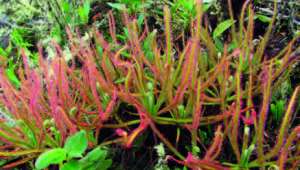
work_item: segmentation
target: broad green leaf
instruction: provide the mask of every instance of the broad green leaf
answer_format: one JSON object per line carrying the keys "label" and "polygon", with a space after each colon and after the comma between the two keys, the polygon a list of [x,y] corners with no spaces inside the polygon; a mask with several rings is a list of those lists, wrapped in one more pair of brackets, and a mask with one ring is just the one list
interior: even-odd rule
{"label": "broad green leaf", "polygon": [[101,162],[97,162],[98,167],[94,168],[95,169],[91,168],[87,170],[107,170],[110,166],[111,168],[112,162],[112,160],[110,159],[106,159],[108,160],[104,160]]}
{"label": "broad green leaf", "polygon": [[108,169],[111,165],[112,164],[112,160],[110,159],[105,160],[107,155],[107,151],[106,150],[99,147],[97,147],[90,152],[83,158],[80,161],[80,162],[83,166],[82,169],[87,170],[104,170]]}
{"label": "broad green leaf", "polygon": [[111,166],[112,162],[112,160],[110,159],[106,160],[99,160],[91,163],[85,164],[84,163],[84,167],[81,169],[88,170],[106,170]]}
{"label": "broad green leaf", "polygon": [[88,146],[88,141],[86,136],[86,132],[84,130],[80,130],[82,131],[76,133],[72,136],[68,137],[65,143],[64,148],[66,151],[68,155],[68,158],[75,158],[82,157],[83,152],[84,153]]}
{"label": "broad green leaf", "polygon": [[55,164],[59,164],[66,160],[66,153],[65,149],[60,148],[56,148],[45,152],[39,156],[35,163],[35,167],[38,169],[42,169],[46,168],[50,165]]}
{"label": "broad green leaf", "polygon": [[85,170],[107,170],[112,164],[112,160],[110,159],[106,159],[108,160],[105,160],[94,162],[95,163],[90,165],[92,166],[86,168]]}
{"label": "broad green leaf", "polygon": [[76,160],[72,160],[64,164],[63,165],[60,169],[61,170],[81,170],[82,168],[80,163],[78,163],[80,162]]}
{"label": "broad green leaf", "polygon": [[232,25],[236,22],[230,19],[229,19],[227,20],[226,20],[222,22],[219,24],[218,25],[213,32],[213,37],[214,39],[222,35],[222,33],[232,26]]}
{"label": "broad green leaf", "polygon": [[91,162],[99,160],[105,159],[106,155],[107,155],[107,151],[104,149],[100,149],[102,148],[98,147],[94,149],[88,153],[85,157],[80,160],[80,162],[85,163]]}

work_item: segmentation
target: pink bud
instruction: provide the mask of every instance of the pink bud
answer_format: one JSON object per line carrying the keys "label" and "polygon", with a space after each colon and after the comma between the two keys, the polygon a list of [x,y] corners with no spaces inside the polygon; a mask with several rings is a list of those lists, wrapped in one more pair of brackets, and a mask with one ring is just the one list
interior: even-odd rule
{"label": "pink bud", "polygon": [[118,136],[124,137],[128,136],[127,132],[124,130],[119,128],[115,130],[117,131],[116,132]]}

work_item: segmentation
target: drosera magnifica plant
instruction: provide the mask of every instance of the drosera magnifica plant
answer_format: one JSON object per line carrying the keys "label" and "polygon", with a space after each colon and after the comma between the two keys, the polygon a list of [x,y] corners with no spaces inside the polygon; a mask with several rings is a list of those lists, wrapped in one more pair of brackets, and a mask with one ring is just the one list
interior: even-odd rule
{"label": "drosera magnifica plant", "polygon": [[[22,55],[24,64],[18,68],[17,75],[20,81],[20,88],[15,87],[9,79],[2,68],[0,72],[0,101],[4,115],[0,120],[0,139],[5,144],[1,147],[0,156],[5,158],[18,157],[15,162],[8,163],[5,167],[10,168],[34,159],[43,153],[35,163],[38,167],[45,154],[56,150],[67,156],[58,161],[49,163],[42,168],[54,163],[63,166],[64,161],[74,162],[72,158],[80,159],[86,148],[68,160],[67,143],[78,135],[86,136],[89,148],[96,148],[100,145],[121,144],[127,149],[131,148],[136,140],[146,131],[151,131],[155,137],[164,144],[167,160],[176,162],[192,169],[244,169],[274,167],[279,169],[296,168],[300,160],[299,140],[300,126],[289,127],[294,114],[293,109],[297,103],[300,87],[295,89],[282,115],[277,112],[279,124],[278,129],[269,129],[266,125],[270,115],[272,89],[278,87],[282,81],[281,75],[292,68],[299,59],[294,42],[299,39],[299,34],[275,56],[266,56],[265,51],[276,17],[276,0],[274,4],[274,15],[265,34],[257,44],[253,44],[254,16],[253,5],[248,1],[244,4],[239,20],[235,21],[232,12],[232,3],[228,0],[230,19],[212,34],[202,20],[203,11],[201,0],[196,2],[196,13],[191,25],[191,35],[180,48],[174,41],[171,29],[172,17],[170,9],[166,5],[163,10],[165,30],[161,41],[146,27],[138,27],[137,19],[123,11],[123,21],[127,31],[127,38],[120,41],[116,35],[114,19],[109,19],[111,41],[106,40],[101,32],[95,29],[83,38],[67,27],[68,43],[72,57],[67,63],[59,45],[53,41],[52,45],[56,51],[54,59],[47,59],[41,46],[39,50],[39,65],[33,66],[28,64],[30,60],[23,51]],[[171,138],[161,127],[166,126],[177,127],[176,138]],[[185,150],[177,147],[187,135],[192,150]],[[203,131],[208,125],[215,132],[206,138],[213,140],[204,142]],[[113,133],[112,137],[103,139],[98,136],[108,130]],[[230,29],[230,33],[226,39],[222,35],[226,29]],[[270,130],[277,132],[277,136],[267,137]],[[221,38],[225,43],[219,46],[216,38]],[[145,40],[149,45],[148,49],[143,46]],[[15,123],[8,124],[8,119]],[[150,43],[147,36],[151,36]]]}
{"label": "drosera magnifica plant", "polygon": [[[109,114],[113,111],[113,107],[116,102],[116,96],[108,96],[101,103],[102,97],[97,98],[97,103],[100,110],[92,110],[97,106],[90,103],[95,101],[91,99],[92,92],[88,84],[81,83],[89,78],[87,73],[83,77],[79,76],[77,71],[68,66],[64,59],[58,56],[53,59],[49,65],[42,55],[42,50],[40,47],[39,67],[33,67],[29,66],[27,58],[24,51],[22,52],[24,67],[19,67],[18,76],[22,85],[18,88],[13,85],[3,70],[1,70],[1,98],[1,106],[5,112],[1,113],[7,116],[1,117],[1,124],[0,133],[1,138],[6,144],[4,148],[12,148],[12,152],[1,152],[0,155],[5,157],[12,156],[22,156],[20,160],[9,165],[7,167],[19,165],[17,163],[24,163],[24,160],[28,160],[32,159],[47,148],[56,148],[62,145],[66,138],[80,129],[85,128],[89,129],[88,134],[93,129],[98,129],[94,132],[98,134],[100,125],[103,120],[108,118]],[[97,145],[97,138],[93,132],[89,139],[94,142],[90,145]],[[8,116],[17,123],[11,124],[7,123]],[[54,44],[58,49],[57,55],[60,55],[61,50],[55,42]]]}

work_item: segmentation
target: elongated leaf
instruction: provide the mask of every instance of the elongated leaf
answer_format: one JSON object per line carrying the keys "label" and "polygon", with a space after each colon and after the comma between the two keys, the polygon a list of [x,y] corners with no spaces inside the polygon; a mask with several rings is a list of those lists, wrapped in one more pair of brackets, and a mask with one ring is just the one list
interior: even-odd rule
{"label": "elongated leaf", "polygon": [[157,31],[155,30],[151,32],[146,38],[143,43],[143,49],[145,53],[146,58],[151,62],[153,62],[154,58],[154,54],[152,48],[153,44],[155,40],[155,38]]}
{"label": "elongated leaf", "polygon": [[85,1],[83,5],[83,6],[78,8],[78,13],[80,17],[81,23],[82,24],[86,24],[88,21],[88,19],[90,11],[90,3],[89,1]]}
{"label": "elongated leaf", "polygon": [[117,9],[118,10],[124,10],[125,9],[125,5],[121,3],[106,3],[113,8]]}
{"label": "elongated leaf", "polygon": [[11,68],[7,68],[5,71],[7,77],[12,84],[17,88],[19,88],[21,83],[20,82],[13,69]]}
{"label": "elongated leaf", "polygon": [[35,163],[35,167],[38,169],[43,169],[48,167],[49,165],[54,164],[58,164],[62,162],[66,159],[66,151],[64,149],[60,148],[55,148],[57,149],[48,150],[50,151],[45,152],[39,156]]}
{"label": "elongated leaf", "polygon": [[270,23],[272,20],[273,19],[269,17],[264,15],[258,14],[256,14],[255,17],[256,18],[258,19],[262,22],[266,23]]}
{"label": "elongated leaf", "polygon": [[24,121],[20,120],[17,121],[19,122],[17,122],[19,126],[30,141],[30,143],[34,148],[36,147],[38,143],[34,133],[28,126]]}
{"label": "elongated leaf", "polygon": [[230,19],[229,19],[227,20],[226,20],[222,22],[217,26],[213,32],[213,37],[214,39],[222,35],[222,33],[232,26],[232,25],[236,22]]}

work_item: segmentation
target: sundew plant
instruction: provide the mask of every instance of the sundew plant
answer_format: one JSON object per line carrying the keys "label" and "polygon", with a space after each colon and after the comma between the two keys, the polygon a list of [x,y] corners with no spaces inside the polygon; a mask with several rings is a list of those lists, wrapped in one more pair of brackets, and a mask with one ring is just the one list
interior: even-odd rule
{"label": "sundew plant", "polygon": [[[7,169],[21,166],[25,164],[32,168],[56,168],[83,169],[82,159],[97,164],[90,154],[95,154],[100,163],[89,168],[101,167],[102,161],[105,168],[119,162],[104,159],[109,155],[101,146],[115,147],[120,145],[122,150],[130,150],[138,145],[138,140],[148,133],[151,140],[161,142],[165,148],[166,162],[196,170],[257,169],[298,169],[300,161],[300,125],[294,122],[297,112],[298,98],[300,87],[296,87],[283,107],[278,126],[269,126],[268,121],[273,118],[270,110],[272,91],[280,87],[299,60],[298,34],[279,52],[273,56],[266,56],[265,51],[272,34],[272,27],[276,20],[277,8],[276,0],[273,5],[275,10],[264,35],[258,40],[254,41],[254,8],[249,0],[244,3],[239,18],[235,19],[232,8],[233,4],[228,0],[229,19],[221,23],[211,32],[205,19],[201,0],[196,0],[195,5],[195,17],[191,19],[191,26],[189,36],[181,39],[180,43],[172,35],[172,16],[170,8],[166,4],[163,8],[164,31],[161,36],[156,30],[150,30],[147,22],[139,23],[135,15],[128,13],[125,8],[120,13],[124,27],[123,32],[118,31],[113,13],[109,13],[109,38],[95,26],[83,37],[78,30],[66,26],[67,43],[72,58],[67,60],[61,47],[55,40],[51,41],[51,47],[55,49],[54,57],[49,58],[42,44],[38,45],[38,61],[35,65],[21,48],[22,63],[15,70],[16,78],[20,82],[19,87],[15,85],[5,71],[5,66],[0,68],[0,156],[3,160],[2,167]],[[77,141],[82,148],[65,149],[70,145],[70,139]],[[66,155],[58,161],[57,155]],[[170,127],[176,130],[169,131],[163,130]],[[55,151],[62,154],[50,154]],[[124,35],[121,40],[119,34]],[[47,160],[46,164],[40,161]],[[224,35],[227,30],[228,36]]]}

